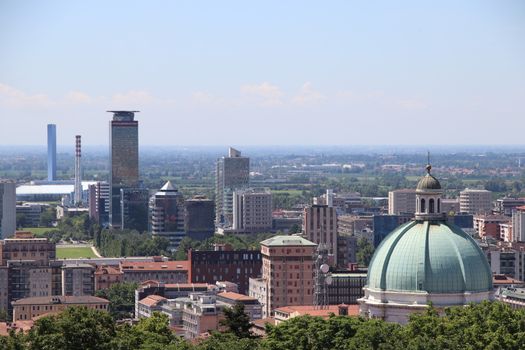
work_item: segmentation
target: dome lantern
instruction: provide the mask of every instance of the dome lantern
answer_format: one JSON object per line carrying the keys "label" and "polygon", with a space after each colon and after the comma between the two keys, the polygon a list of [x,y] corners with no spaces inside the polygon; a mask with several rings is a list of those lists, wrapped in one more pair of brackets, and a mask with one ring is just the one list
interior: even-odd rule
{"label": "dome lantern", "polygon": [[426,167],[427,173],[418,183],[416,190],[416,220],[422,221],[425,220],[435,221],[444,220],[445,216],[441,209],[441,200],[443,192],[439,181],[435,177],[431,175],[431,171],[432,167],[429,161]]}

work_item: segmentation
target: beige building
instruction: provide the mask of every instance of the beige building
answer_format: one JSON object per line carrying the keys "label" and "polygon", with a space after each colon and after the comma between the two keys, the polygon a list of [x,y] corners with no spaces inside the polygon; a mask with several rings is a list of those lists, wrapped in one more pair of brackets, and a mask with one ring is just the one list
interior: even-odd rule
{"label": "beige building", "polygon": [[270,191],[265,189],[248,189],[246,190],[238,190],[233,193],[233,230],[241,232],[252,233],[269,232],[272,228],[272,195]]}
{"label": "beige building", "polygon": [[35,297],[25,298],[12,302],[13,310],[13,321],[26,320],[31,320],[41,315],[58,313],[69,307],[78,306],[83,306],[92,309],[106,311],[108,310],[109,301],[105,299],[92,296],[49,296],[47,297]]}
{"label": "beige building", "polygon": [[18,231],[13,238],[7,238],[0,242],[0,256],[1,258],[0,265],[5,266],[8,260],[31,260],[39,263],[43,265],[48,265],[50,260],[54,260],[56,256],[56,246],[46,238],[37,238],[30,232],[26,232]]}
{"label": "beige building", "polygon": [[313,301],[314,277],[314,263],[313,258],[317,245],[299,236],[276,236],[260,242],[263,263],[262,278],[256,279],[250,278],[250,296],[258,299],[262,306],[262,317],[265,318],[270,316],[275,308],[290,305],[311,305]]}
{"label": "beige building", "polygon": [[512,214],[512,237],[511,241],[516,242],[525,242],[525,206],[518,206]]}
{"label": "beige building", "polygon": [[400,189],[398,190],[390,191],[388,194],[388,215],[409,214],[414,214],[416,210],[416,189]]}
{"label": "beige building", "polygon": [[123,272],[117,267],[106,265],[98,266],[95,272],[95,290],[107,289],[111,287],[113,284],[122,282],[123,278]]}
{"label": "beige building", "polygon": [[123,274],[123,282],[134,282],[141,283],[147,281],[157,281],[165,283],[188,283],[188,273],[190,265],[189,261],[162,261],[156,262],[121,262],[120,268]]}
{"label": "beige building", "polygon": [[304,208],[304,212],[303,219],[304,217],[303,230],[305,238],[316,244],[322,243],[326,245],[332,258],[333,265],[337,262],[337,243],[338,221],[335,207],[328,205],[313,205],[308,207]]}
{"label": "beige building", "polygon": [[182,316],[183,326],[185,333],[185,337],[188,339],[194,339],[200,336],[204,333],[219,329],[220,320],[224,318],[222,311],[222,307],[216,303],[216,298],[214,295],[198,294],[190,294],[189,298],[189,302],[184,305]]}
{"label": "beige building", "polygon": [[74,296],[93,295],[95,290],[95,278],[94,280],[95,267],[89,264],[82,264],[78,263],[72,264],[64,263],[62,267],[62,295],[69,296]]}
{"label": "beige building", "polygon": [[487,190],[475,189],[468,189],[468,188],[460,192],[460,212],[464,213],[473,214],[484,214],[492,212],[492,192]]}

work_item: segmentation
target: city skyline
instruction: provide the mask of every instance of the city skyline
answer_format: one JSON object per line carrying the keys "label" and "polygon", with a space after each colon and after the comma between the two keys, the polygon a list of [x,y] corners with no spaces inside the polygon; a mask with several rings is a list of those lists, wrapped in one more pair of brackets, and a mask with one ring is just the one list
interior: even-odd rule
{"label": "city skyline", "polygon": [[[0,5],[0,36],[5,54],[0,59],[0,145],[45,144],[45,124],[54,123],[59,127],[57,144],[68,144],[73,135],[81,134],[86,145],[107,145],[107,109],[141,109],[140,145],[287,145],[310,144],[328,145],[399,144],[516,144],[524,125],[525,69],[524,64],[525,5],[517,1],[502,3],[481,2],[443,3],[437,9],[415,2],[371,4],[336,2],[326,5],[309,3],[269,4],[230,3],[195,6],[179,3],[72,3],[57,1],[44,4],[7,2]],[[441,127],[438,133],[416,133],[413,129],[426,123],[438,123]]]}

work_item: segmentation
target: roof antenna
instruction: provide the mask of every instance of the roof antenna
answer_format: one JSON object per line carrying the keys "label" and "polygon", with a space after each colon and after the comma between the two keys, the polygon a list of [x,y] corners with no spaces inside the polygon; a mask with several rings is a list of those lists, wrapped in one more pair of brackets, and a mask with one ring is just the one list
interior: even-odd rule
{"label": "roof antenna", "polygon": [[428,174],[430,174],[431,167],[430,162],[430,153],[431,152],[427,151],[427,164],[426,169]]}

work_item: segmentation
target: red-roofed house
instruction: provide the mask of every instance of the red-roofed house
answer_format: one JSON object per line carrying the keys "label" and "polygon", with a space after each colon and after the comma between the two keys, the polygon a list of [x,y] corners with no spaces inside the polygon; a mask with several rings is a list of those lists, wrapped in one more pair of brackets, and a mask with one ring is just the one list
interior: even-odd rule
{"label": "red-roofed house", "polygon": [[190,265],[188,261],[165,261],[161,262],[121,262],[120,267],[123,274],[123,282],[135,282],[140,283],[149,280],[153,280],[168,283],[188,283],[188,273]]}

